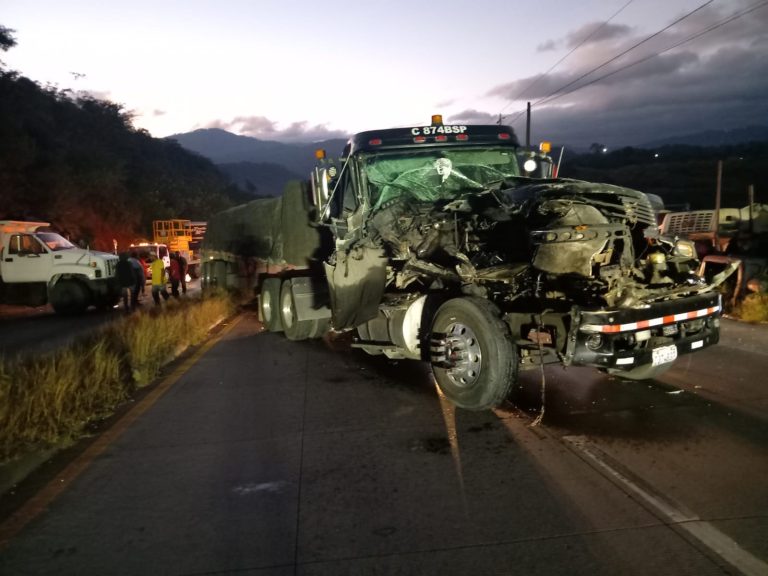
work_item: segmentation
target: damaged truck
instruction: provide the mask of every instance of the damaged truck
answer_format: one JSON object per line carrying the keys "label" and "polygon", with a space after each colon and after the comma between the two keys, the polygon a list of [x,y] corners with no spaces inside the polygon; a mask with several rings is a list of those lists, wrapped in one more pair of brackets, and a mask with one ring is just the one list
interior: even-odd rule
{"label": "damaged truck", "polygon": [[264,326],[293,340],[321,337],[327,330],[355,332],[354,346],[368,353],[429,362],[442,393],[459,407],[477,410],[498,406],[511,392],[520,371],[548,364],[587,366],[627,379],[650,379],[669,369],[680,355],[697,352],[718,342],[722,300],[714,282],[707,283],[695,273],[699,266],[692,242],[660,236],[653,207],[645,193],[617,186],[554,177],[551,158],[522,150],[511,127],[496,125],[446,125],[436,116],[430,125],[362,132],[352,137],[338,162],[326,159],[321,151],[309,185],[296,182],[287,186],[282,198],[260,199],[212,217],[203,249],[203,286],[232,285],[235,278],[252,277]]}

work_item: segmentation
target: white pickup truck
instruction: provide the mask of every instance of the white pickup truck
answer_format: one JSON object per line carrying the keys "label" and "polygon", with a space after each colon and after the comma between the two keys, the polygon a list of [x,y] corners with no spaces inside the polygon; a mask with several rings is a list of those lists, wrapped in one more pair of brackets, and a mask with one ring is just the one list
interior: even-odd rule
{"label": "white pickup truck", "polygon": [[110,307],[118,301],[120,292],[115,276],[116,264],[119,258],[112,254],[79,248],[55,232],[48,231],[50,224],[46,222],[29,222],[2,220],[0,224],[0,302],[35,306],[50,303],[57,313],[71,314],[85,311],[89,306]]}

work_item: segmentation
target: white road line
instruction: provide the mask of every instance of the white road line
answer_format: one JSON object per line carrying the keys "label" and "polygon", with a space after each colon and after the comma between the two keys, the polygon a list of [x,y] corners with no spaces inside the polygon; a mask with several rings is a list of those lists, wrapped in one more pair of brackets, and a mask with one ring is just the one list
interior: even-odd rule
{"label": "white road line", "polygon": [[702,520],[695,514],[687,510],[683,506],[663,498],[642,486],[642,480],[630,478],[632,475],[593,444],[584,436],[563,436],[562,441],[597,470],[628,492],[633,494],[648,506],[652,511],[678,528],[685,531],[716,555],[746,576],[765,576],[768,572],[768,564],[746,551],[734,540],[707,522]]}

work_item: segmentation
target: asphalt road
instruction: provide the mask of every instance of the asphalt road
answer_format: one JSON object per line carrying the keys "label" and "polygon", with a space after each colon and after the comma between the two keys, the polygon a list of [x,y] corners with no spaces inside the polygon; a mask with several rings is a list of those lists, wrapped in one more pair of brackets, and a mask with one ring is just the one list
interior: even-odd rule
{"label": "asphalt road", "polygon": [[[209,349],[183,363],[118,422],[69,464],[51,464],[18,489],[14,497],[37,495],[1,523],[0,574],[325,575],[356,574],[449,575],[529,574],[649,575],[768,574],[768,417],[765,390],[767,328],[741,333],[738,325],[722,345],[684,359],[658,382],[626,383],[585,370],[546,369],[543,424],[530,426],[541,410],[542,376],[537,370],[523,375],[516,406],[478,413],[456,410],[439,399],[426,366],[412,361],[394,363],[349,349],[344,340],[293,343],[263,331],[252,314],[245,314]],[[752,346],[738,344],[738,337],[748,337]]]}

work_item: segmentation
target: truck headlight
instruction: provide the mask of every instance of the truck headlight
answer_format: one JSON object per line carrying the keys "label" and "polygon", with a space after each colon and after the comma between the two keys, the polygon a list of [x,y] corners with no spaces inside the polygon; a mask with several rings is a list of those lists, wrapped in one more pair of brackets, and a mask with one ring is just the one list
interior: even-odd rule
{"label": "truck headlight", "polygon": [[657,265],[662,264],[666,262],[666,258],[663,252],[654,252],[648,255],[648,259],[651,263]]}
{"label": "truck headlight", "polygon": [[696,252],[694,243],[688,240],[680,239],[675,241],[673,252],[674,255],[692,259],[696,258]]}

